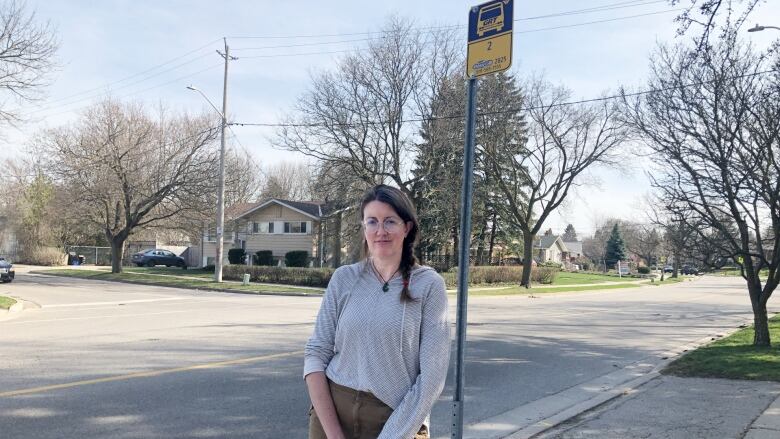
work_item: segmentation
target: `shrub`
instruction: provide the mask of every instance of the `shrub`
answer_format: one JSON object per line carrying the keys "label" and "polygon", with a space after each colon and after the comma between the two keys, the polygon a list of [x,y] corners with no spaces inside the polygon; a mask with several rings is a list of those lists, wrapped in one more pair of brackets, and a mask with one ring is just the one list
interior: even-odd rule
{"label": "shrub", "polygon": [[531,272],[531,281],[536,282],[542,284],[552,284],[554,281],[559,271],[559,269],[552,267],[544,266],[539,267],[534,267]]}
{"label": "shrub", "polygon": [[215,269],[215,265],[213,264],[208,264],[210,265],[206,265],[200,270],[204,271],[214,273]]}
{"label": "shrub", "polygon": [[[494,284],[511,284],[520,283],[522,276],[522,266],[477,266],[475,267],[470,267],[469,274],[469,285]],[[447,272],[440,274],[444,277],[447,287],[453,288],[457,286],[458,278],[458,271],[456,266]]]}
{"label": "shrub", "polygon": [[230,264],[243,264],[245,261],[245,257],[246,253],[244,249],[238,248],[233,248],[228,250],[228,260]]}
{"label": "shrub", "polygon": [[250,274],[250,281],[257,282],[283,284],[303,286],[320,287],[326,287],[332,275],[335,270],[330,268],[301,268],[279,267],[255,266],[249,267],[242,265],[229,265],[224,267],[223,278],[229,280],[242,280],[244,273]]}
{"label": "shrub", "polygon": [[255,265],[266,266],[270,266],[274,265],[273,255],[271,250],[260,250],[255,253],[254,261]]}
{"label": "shrub", "polygon": [[20,262],[31,265],[52,266],[64,266],[67,262],[67,254],[59,248],[53,247],[37,247],[24,251],[20,256]]}
{"label": "shrub", "polygon": [[649,274],[650,272],[650,268],[645,266],[641,266],[637,267],[637,272],[640,274]]}
{"label": "shrub", "polygon": [[290,251],[285,254],[285,265],[288,267],[306,267],[308,263],[309,256],[307,251]]}

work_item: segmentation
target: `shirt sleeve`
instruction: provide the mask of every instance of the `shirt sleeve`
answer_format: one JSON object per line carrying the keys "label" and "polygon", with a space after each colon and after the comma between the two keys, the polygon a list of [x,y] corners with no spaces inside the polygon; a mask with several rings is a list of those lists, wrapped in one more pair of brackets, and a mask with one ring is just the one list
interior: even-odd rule
{"label": "shirt sleeve", "polygon": [[342,270],[337,270],[333,275],[324,294],[317,317],[313,333],[306,344],[304,351],[304,368],[303,377],[313,372],[319,372],[324,371],[334,355],[334,350],[336,327],[338,316],[337,288],[339,275]]}
{"label": "shirt sleeve", "polygon": [[428,415],[444,387],[449,364],[450,346],[450,333],[448,319],[448,307],[446,291],[443,279],[438,275],[437,280],[433,284],[422,311],[420,351],[420,371],[414,383],[401,402],[395,409],[382,430],[379,439],[402,439],[413,438]]}

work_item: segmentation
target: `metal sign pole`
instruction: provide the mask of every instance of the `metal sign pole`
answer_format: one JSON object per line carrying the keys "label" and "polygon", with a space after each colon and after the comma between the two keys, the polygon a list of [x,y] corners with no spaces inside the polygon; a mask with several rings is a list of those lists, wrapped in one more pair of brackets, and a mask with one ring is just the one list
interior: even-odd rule
{"label": "metal sign pole", "polygon": [[453,421],[451,433],[451,439],[461,439],[463,434],[464,379],[465,357],[465,346],[467,323],[467,307],[471,225],[475,135],[476,100],[477,80],[473,76],[468,79],[468,94],[466,122],[462,194],[461,202],[460,244],[458,275],[457,316],[457,331],[456,378],[455,393],[453,399]]}

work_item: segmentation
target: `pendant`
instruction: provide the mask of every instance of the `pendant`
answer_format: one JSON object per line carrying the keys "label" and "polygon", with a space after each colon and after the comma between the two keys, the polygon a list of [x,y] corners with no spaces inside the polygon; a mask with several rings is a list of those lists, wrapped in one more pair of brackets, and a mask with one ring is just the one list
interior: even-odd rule
{"label": "pendant", "polygon": [[389,290],[389,286],[388,282],[385,282],[382,287],[382,291],[384,292],[388,292]]}

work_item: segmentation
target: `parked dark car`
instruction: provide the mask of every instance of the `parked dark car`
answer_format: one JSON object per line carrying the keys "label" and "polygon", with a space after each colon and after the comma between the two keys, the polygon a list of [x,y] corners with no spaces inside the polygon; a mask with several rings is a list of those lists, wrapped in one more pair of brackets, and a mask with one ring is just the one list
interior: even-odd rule
{"label": "parked dark car", "polygon": [[15,274],[12,264],[4,259],[5,258],[0,257],[0,282],[7,283],[13,281]]}
{"label": "parked dark car", "polygon": [[675,270],[674,269],[672,265],[666,265],[665,267],[664,265],[663,271],[666,273],[671,273]]}
{"label": "parked dark car", "polygon": [[699,274],[699,270],[695,267],[691,266],[683,266],[681,269],[681,273],[684,275],[697,275]]}
{"label": "parked dark car", "polygon": [[149,267],[153,267],[159,265],[164,265],[168,267],[177,266],[186,269],[187,265],[184,259],[167,250],[159,249],[149,249],[132,255],[132,263],[133,263],[140,267],[144,266]]}

